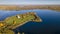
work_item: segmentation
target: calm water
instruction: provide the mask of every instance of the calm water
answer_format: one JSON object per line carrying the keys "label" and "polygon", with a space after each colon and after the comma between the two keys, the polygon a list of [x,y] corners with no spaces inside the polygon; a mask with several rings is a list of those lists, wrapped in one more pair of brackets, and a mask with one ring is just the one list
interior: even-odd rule
{"label": "calm water", "polygon": [[40,17],[42,17],[40,18],[44,21],[39,23],[33,22],[29,22],[20,27],[19,27],[14,30],[16,33],[19,32],[25,32],[27,34],[36,34],[45,33],[49,33],[47,32],[52,33],[52,32],[55,33],[59,33],[60,31],[60,12],[51,10],[26,10],[14,11],[8,11],[0,10],[0,20],[3,20],[9,16],[12,16],[18,14],[22,14],[28,12],[36,12],[36,14]]}

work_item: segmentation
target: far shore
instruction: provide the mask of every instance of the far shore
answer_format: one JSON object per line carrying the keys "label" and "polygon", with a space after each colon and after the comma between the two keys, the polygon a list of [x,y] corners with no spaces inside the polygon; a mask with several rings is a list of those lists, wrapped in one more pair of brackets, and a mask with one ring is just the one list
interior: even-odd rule
{"label": "far shore", "polygon": [[60,5],[22,5],[24,6],[20,5],[0,5],[0,10],[18,10],[16,11],[20,10],[24,10],[35,9],[44,9],[55,10],[60,11]]}

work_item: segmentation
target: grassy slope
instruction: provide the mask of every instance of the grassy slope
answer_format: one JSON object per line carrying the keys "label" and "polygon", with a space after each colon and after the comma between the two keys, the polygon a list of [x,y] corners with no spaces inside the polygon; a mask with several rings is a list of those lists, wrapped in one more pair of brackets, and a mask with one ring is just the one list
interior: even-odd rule
{"label": "grassy slope", "polygon": [[34,9],[47,9],[56,10],[60,11],[60,5],[22,5],[24,6],[20,5],[0,5],[0,9],[5,10],[23,10]]}

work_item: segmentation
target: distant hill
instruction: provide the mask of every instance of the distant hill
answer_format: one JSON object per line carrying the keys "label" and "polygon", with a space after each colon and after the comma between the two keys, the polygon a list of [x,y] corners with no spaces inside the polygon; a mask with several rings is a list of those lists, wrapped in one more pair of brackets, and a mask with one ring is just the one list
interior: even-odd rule
{"label": "distant hill", "polygon": [[34,9],[47,9],[56,10],[60,11],[60,5],[0,5],[0,10],[23,10]]}

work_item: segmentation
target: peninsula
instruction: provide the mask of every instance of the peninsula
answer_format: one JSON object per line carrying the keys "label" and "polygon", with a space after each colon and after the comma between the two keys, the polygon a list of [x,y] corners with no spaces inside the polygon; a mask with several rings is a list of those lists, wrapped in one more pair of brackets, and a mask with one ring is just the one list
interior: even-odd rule
{"label": "peninsula", "polygon": [[4,21],[0,21],[0,34],[14,34],[13,29],[17,29],[16,28],[21,26],[24,25],[24,24],[29,22],[30,21],[38,22],[42,22],[41,18],[37,16],[35,12],[28,12],[24,14],[18,14],[13,16],[7,17]]}

